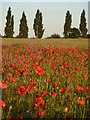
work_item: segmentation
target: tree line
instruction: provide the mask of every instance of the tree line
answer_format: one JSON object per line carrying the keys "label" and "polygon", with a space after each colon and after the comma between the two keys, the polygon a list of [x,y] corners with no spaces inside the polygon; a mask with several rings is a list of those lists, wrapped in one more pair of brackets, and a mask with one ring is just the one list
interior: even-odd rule
{"label": "tree line", "polygon": [[[69,9],[66,13],[64,27],[64,33],[63,31],[64,38],[80,38],[78,37],[86,38],[87,36],[87,30],[88,32],[86,25],[87,25],[85,15],[85,10],[82,11],[80,21],[79,29],[74,27],[72,28],[71,29],[72,18],[72,14],[71,16]],[[45,30],[43,27],[43,23],[42,25],[43,20],[42,11],[41,13],[39,9],[38,9],[35,16],[33,26],[34,32],[36,37],[38,38],[42,38],[43,35]],[[7,12],[6,21],[6,25],[4,30],[5,34],[4,37],[9,38],[13,38],[14,32],[14,15],[11,14],[12,12],[11,13],[11,9],[10,6]],[[27,23],[27,19],[24,11],[23,10],[22,17],[20,20],[19,30],[19,34],[15,37],[20,38],[28,38],[28,31],[29,29]],[[57,37],[55,38],[60,38],[60,35],[56,34],[54,34],[50,36],[54,38]]]}

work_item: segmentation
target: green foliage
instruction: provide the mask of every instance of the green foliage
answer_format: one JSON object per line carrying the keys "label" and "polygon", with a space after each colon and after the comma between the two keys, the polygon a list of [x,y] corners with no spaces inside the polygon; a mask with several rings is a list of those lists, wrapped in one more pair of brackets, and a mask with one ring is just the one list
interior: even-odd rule
{"label": "green foliage", "polygon": [[42,38],[44,31],[42,21],[42,14],[38,9],[34,20],[33,28],[35,33],[35,36],[37,36],[37,38]]}
{"label": "green foliage", "polygon": [[52,34],[50,37],[46,37],[50,39],[51,38],[61,38],[59,34],[54,34],[56,33]]}
{"label": "green foliage", "polygon": [[26,17],[24,12],[23,11],[22,17],[20,21],[19,30],[19,37],[22,38],[28,38],[28,29]]}
{"label": "green foliage", "polygon": [[69,37],[72,38],[79,38],[80,37],[80,33],[79,29],[75,28],[72,28],[69,34]]}
{"label": "green foliage", "polygon": [[90,34],[87,34],[87,38],[90,38]]}
{"label": "green foliage", "polygon": [[87,25],[85,15],[85,10],[83,10],[81,14],[80,25],[79,27],[81,32],[82,37],[85,38],[87,36],[87,32],[86,23]]}
{"label": "green foliage", "polygon": [[14,38],[20,38],[20,36],[18,35]]}
{"label": "green foliage", "polygon": [[11,8],[9,7],[6,18],[7,22],[6,23],[5,32],[5,36],[6,38],[10,38],[13,37],[14,31],[13,32],[14,28],[14,16],[11,15]]}
{"label": "green foliage", "polygon": [[13,37],[14,31],[13,32],[14,26],[14,16],[12,16],[11,21],[11,28],[12,32],[11,30],[12,34],[12,38]]}
{"label": "green foliage", "polygon": [[64,27],[64,33],[63,33],[65,38],[68,38],[69,37],[69,33],[71,29],[71,24],[72,20],[71,17],[72,17],[69,11],[67,11],[66,16]]}

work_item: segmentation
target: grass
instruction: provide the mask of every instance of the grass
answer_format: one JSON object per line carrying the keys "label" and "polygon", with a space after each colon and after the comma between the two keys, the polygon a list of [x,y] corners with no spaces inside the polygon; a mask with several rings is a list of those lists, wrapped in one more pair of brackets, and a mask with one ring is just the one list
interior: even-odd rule
{"label": "grass", "polygon": [[[11,38],[5,39],[5,38],[1,41],[2,49],[2,80],[0,84],[0,89],[2,89],[2,94],[3,94],[1,103],[3,103],[1,107],[2,113],[2,118],[4,119],[25,118],[26,120],[26,116],[29,119],[33,118],[37,119],[44,118],[42,119],[53,118],[58,119],[79,118],[83,119],[84,118],[89,117],[89,102],[90,98],[89,89],[90,88],[88,84],[89,83],[88,74],[88,50],[83,48],[88,48],[88,39],[38,39],[9,39]],[[54,46],[58,47],[56,48],[52,47]],[[68,46],[68,49],[64,48]],[[50,42],[51,46],[48,45]],[[64,46],[62,47],[60,49],[60,46]],[[77,49],[80,48],[80,50]],[[9,45],[11,46],[6,46]]]}
{"label": "grass", "polygon": [[84,47],[88,48],[88,39],[62,39],[64,38],[58,39],[28,39],[14,38],[2,38],[2,45],[8,45],[23,44],[29,44],[31,46],[36,43],[38,46],[42,46],[42,45],[46,47],[47,47],[49,43],[53,46],[55,46],[59,48],[61,46],[75,48],[75,47],[82,48],[86,48]]}
{"label": "grass", "polygon": [[[4,103],[1,105],[2,111],[3,119],[12,119],[16,118],[21,119],[19,118],[30,119],[37,119],[39,120],[40,118],[45,119],[51,118],[60,119],[67,119],[72,118],[70,119],[79,118],[83,119],[89,117],[89,101],[90,95],[86,94],[88,93],[88,81],[89,83],[88,74],[88,53],[87,49],[82,50],[78,50],[78,48],[66,49],[65,47],[59,48],[53,48],[52,46],[44,47],[32,46],[20,44],[14,46],[3,46],[2,57],[2,80],[0,84],[0,89],[2,89],[2,95],[3,93],[2,100],[4,101],[0,101],[0,102]],[[60,41],[61,40],[57,40],[53,41],[52,39],[53,46],[54,45],[58,45],[58,41]],[[39,40],[40,44],[46,45],[48,41],[46,41],[46,44],[42,42],[44,40]],[[22,44],[21,40],[20,41]]]}

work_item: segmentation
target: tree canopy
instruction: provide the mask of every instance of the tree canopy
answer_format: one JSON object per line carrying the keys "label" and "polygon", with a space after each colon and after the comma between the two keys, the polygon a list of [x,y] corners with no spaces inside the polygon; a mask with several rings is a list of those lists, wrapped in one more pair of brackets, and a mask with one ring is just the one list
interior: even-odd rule
{"label": "tree canopy", "polygon": [[27,20],[24,12],[23,11],[22,17],[20,21],[19,30],[19,37],[22,38],[28,38],[28,31]]}
{"label": "tree canopy", "polygon": [[36,37],[37,35],[37,38],[42,38],[44,31],[42,21],[42,13],[38,10],[40,9],[38,9],[35,16],[34,21],[33,27],[35,34]]}
{"label": "tree canopy", "polygon": [[71,29],[72,16],[71,15],[69,11],[67,11],[65,21],[64,28],[64,32],[63,33],[65,38],[68,38],[69,37],[69,33]]}
{"label": "tree canopy", "polygon": [[13,37],[14,31],[14,16],[11,15],[11,9],[10,6],[7,12],[6,21],[5,34],[6,39],[7,38],[9,38]]}
{"label": "tree canopy", "polygon": [[81,14],[80,25],[79,27],[81,32],[82,37],[85,38],[87,36],[87,32],[86,23],[87,25],[85,15],[85,10],[83,10]]}
{"label": "tree canopy", "polygon": [[80,33],[79,29],[74,27],[75,28],[72,28],[69,34],[69,37],[72,38],[79,38],[80,37]]}

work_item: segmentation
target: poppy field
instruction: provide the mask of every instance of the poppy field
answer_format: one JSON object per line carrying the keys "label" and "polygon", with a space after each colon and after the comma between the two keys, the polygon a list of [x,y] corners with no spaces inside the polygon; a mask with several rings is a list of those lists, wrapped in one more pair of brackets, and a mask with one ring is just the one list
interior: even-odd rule
{"label": "poppy field", "polygon": [[1,67],[2,75],[2,79],[0,82],[0,88],[2,91],[2,100],[0,100],[0,108],[2,112],[2,118],[7,118],[11,120],[12,119],[16,118],[19,120],[23,120],[27,118],[33,118],[37,119],[42,118],[61,118],[65,119],[82,118],[87,118],[90,116],[89,113],[89,98],[88,89],[89,91],[88,84],[88,49],[86,48],[82,49],[82,50],[77,47],[73,48],[69,47],[65,47],[61,46],[58,48],[49,44],[48,45],[47,47],[43,46],[39,47],[35,44],[31,46],[27,44],[20,44],[22,45],[3,46],[2,49],[2,69]]}

